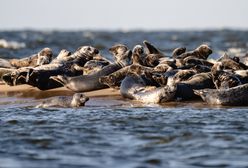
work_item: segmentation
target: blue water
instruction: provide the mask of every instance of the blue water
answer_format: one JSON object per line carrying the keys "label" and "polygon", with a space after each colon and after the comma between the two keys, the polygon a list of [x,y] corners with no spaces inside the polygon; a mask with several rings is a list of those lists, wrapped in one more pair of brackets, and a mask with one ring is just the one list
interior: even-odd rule
{"label": "blue water", "polygon": [[[44,96],[34,95],[25,96],[20,93],[0,93],[0,168],[49,168],[73,167],[114,168],[169,167],[175,168],[184,167],[248,167],[248,107],[231,107],[209,106],[202,102],[179,102],[175,104],[153,105],[142,105],[117,97],[104,98],[100,97],[91,99],[84,107],[76,109],[64,108],[40,109],[34,108],[36,102],[41,101]],[[51,47],[56,54],[63,48],[73,50],[82,45],[92,45],[98,47],[106,57],[110,57],[107,48],[116,43],[124,43],[131,47],[135,44],[140,43],[145,39],[155,44],[168,55],[174,47],[183,46],[192,49],[204,42],[212,46],[214,51],[213,57],[219,56],[221,52],[227,51],[232,54],[243,55],[248,51],[248,31],[238,31],[222,30],[220,31],[155,32],[53,32],[24,31],[10,32],[0,32],[0,38],[26,43],[26,47],[18,50],[0,49],[0,56],[7,58],[21,57],[29,55],[44,47]]]}
{"label": "blue water", "polygon": [[0,141],[0,163],[7,167],[44,167],[107,167],[111,168],[122,167],[234,167],[248,167],[248,148],[247,144],[248,140],[248,112],[247,108],[185,108],[147,107],[138,108],[126,107],[103,108],[99,107],[95,108],[85,108],[76,109],[53,109],[49,110],[29,108],[16,108],[0,109],[1,116],[0,127],[1,136]]}

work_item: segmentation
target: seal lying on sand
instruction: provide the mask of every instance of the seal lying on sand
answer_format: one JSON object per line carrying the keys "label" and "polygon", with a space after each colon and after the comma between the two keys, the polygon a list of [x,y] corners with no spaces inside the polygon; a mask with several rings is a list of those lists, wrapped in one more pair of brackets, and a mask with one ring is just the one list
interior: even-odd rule
{"label": "seal lying on sand", "polygon": [[154,67],[158,65],[160,61],[161,57],[162,58],[166,56],[158,49],[153,45],[147,41],[146,40],[142,42],[145,46],[146,52],[146,56],[143,62],[143,65],[150,67]]}
{"label": "seal lying on sand", "polygon": [[186,52],[176,57],[178,59],[185,59],[186,57],[193,56],[196,58],[200,59],[204,59],[206,60],[211,53],[212,55],[212,51],[210,47],[204,44],[201,45],[195,49],[196,50]]}
{"label": "seal lying on sand", "polygon": [[40,108],[57,107],[62,107],[66,108],[73,107],[71,108],[78,107],[86,105],[84,104],[90,99],[87,97],[82,93],[76,93],[72,96],[74,97],[62,96],[49,99],[42,103],[36,106],[36,108]]}
{"label": "seal lying on sand", "polygon": [[56,88],[62,86],[61,84],[49,78],[52,76],[59,75],[61,74],[71,76],[75,76],[83,74],[81,70],[74,69],[75,65],[82,66],[100,52],[96,48],[89,46],[84,46],[82,47],[81,47],[72,54],[68,56],[66,51],[63,51],[61,58],[56,61],[52,61],[52,63],[50,64],[39,66],[32,68],[28,67],[20,69],[18,69],[13,73],[4,75],[3,80],[8,84],[12,83],[12,85],[19,84],[28,84],[35,87],[39,88],[40,90],[44,90]]}
{"label": "seal lying on sand", "polygon": [[13,59],[9,60],[10,64],[14,67],[18,68],[23,67],[33,67],[38,65],[49,64],[51,62],[53,54],[52,50],[49,48],[45,48],[41,50],[41,51],[34,55],[26,58],[18,59]]}
{"label": "seal lying on sand", "polygon": [[248,105],[248,98],[247,100],[248,94],[248,84],[245,84],[226,89],[210,89],[194,90],[194,93],[200,96],[201,96],[202,99],[209,104],[212,104],[229,106]]}
{"label": "seal lying on sand", "polygon": [[83,46],[78,49],[71,55],[67,57],[64,57],[65,59],[60,60],[60,63],[51,64],[37,67],[37,68],[30,69],[26,79],[27,84],[37,87],[41,90],[54,89],[52,88],[62,87],[61,83],[58,82],[49,78],[52,76],[60,75],[75,76],[81,75],[83,74],[81,70],[74,69],[75,65],[82,66],[84,66],[85,63],[92,59],[93,59],[93,57],[99,53],[99,52],[100,51],[93,47],[89,46]]}
{"label": "seal lying on sand", "polygon": [[139,101],[145,103],[161,103],[173,100],[176,92],[176,87],[172,86],[159,87],[157,88],[153,86],[147,86],[141,77],[133,74],[134,75],[130,75],[126,76],[124,80],[122,81],[120,89],[121,95],[126,98]]}
{"label": "seal lying on sand", "polygon": [[53,54],[51,49],[49,48],[44,48],[36,54],[35,54],[31,56],[20,59],[12,59],[8,60],[4,59],[0,59],[0,67],[3,68],[10,68],[14,69],[24,67],[33,67],[41,65],[48,64],[51,62]]}
{"label": "seal lying on sand", "polygon": [[101,70],[93,74],[89,75],[84,75],[73,77],[64,76],[60,75],[52,77],[50,78],[62,84],[63,85],[67,88],[75,92],[82,92],[96,90],[97,90],[109,87],[108,86],[104,84],[100,83],[99,79],[100,77],[108,75],[130,64],[131,60],[132,52],[128,49],[124,54],[122,53],[126,50],[123,50],[122,45],[121,49],[118,47],[116,47],[116,50],[112,49],[111,48],[111,52],[113,52],[114,56],[116,59],[116,63],[111,64],[106,66]]}
{"label": "seal lying on sand", "polygon": [[213,81],[215,85],[216,89],[225,89],[237,86],[242,84],[241,81],[238,76],[231,72],[225,71],[224,68],[225,68],[222,62],[216,62],[212,68],[211,71],[213,79]]}

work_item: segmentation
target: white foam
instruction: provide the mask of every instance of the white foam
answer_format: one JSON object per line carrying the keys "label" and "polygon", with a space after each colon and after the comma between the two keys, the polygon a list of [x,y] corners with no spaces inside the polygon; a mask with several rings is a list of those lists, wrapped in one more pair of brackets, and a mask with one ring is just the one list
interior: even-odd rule
{"label": "white foam", "polygon": [[26,44],[22,42],[10,41],[8,41],[4,39],[0,39],[0,48],[4,48],[15,49],[25,48],[26,46]]}

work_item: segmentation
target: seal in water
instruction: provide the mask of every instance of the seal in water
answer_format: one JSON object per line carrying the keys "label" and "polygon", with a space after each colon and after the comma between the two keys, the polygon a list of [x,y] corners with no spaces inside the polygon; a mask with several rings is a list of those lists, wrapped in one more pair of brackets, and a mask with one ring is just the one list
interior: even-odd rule
{"label": "seal in water", "polygon": [[[100,77],[108,75],[130,64],[131,60],[132,52],[129,50],[128,50],[124,53],[126,54],[121,55],[117,52],[113,53],[115,54],[114,56],[118,55],[117,56],[117,60],[118,60],[116,63],[105,66],[103,69],[93,74],[89,75],[84,75],[73,77],[69,77],[60,75],[52,77],[50,78],[60,83],[66,87],[67,88],[75,92],[81,92],[97,90],[105,88],[109,87],[108,86],[104,84],[100,83],[99,79]],[[119,51],[122,52],[123,52],[123,50]]]}
{"label": "seal in water", "polygon": [[62,96],[49,99],[40,104],[36,106],[36,108],[40,108],[57,107],[62,107],[67,108],[71,107],[73,108],[78,107],[86,105],[84,104],[90,99],[87,97],[82,93],[76,93],[72,96],[74,97],[64,96]]}
{"label": "seal in water", "polygon": [[248,84],[244,84],[238,86],[226,89],[210,89],[194,90],[194,93],[200,96],[203,100],[209,104],[222,105],[229,106],[248,105],[248,98],[247,100],[248,94]]}

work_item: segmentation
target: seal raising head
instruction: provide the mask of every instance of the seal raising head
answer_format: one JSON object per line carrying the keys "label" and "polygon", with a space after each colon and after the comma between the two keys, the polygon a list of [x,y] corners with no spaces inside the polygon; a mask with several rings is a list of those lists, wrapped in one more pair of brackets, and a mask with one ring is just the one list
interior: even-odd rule
{"label": "seal raising head", "polygon": [[212,54],[213,51],[212,50],[208,45],[204,44],[201,45],[194,50],[200,53],[199,54],[200,59],[207,59],[210,54]]}
{"label": "seal raising head", "polygon": [[41,50],[38,54],[37,64],[38,66],[46,64],[49,64],[51,62],[53,55],[53,53],[51,49],[49,48],[45,48]]}
{"label": "seal raising head", "polygon": [[117,44],[115,45],[110,48],[109,47],[109,51],[113,56],[116,62],[120,62],[119,61],[122,57],[128,50],[128,47],[122,44]]}

